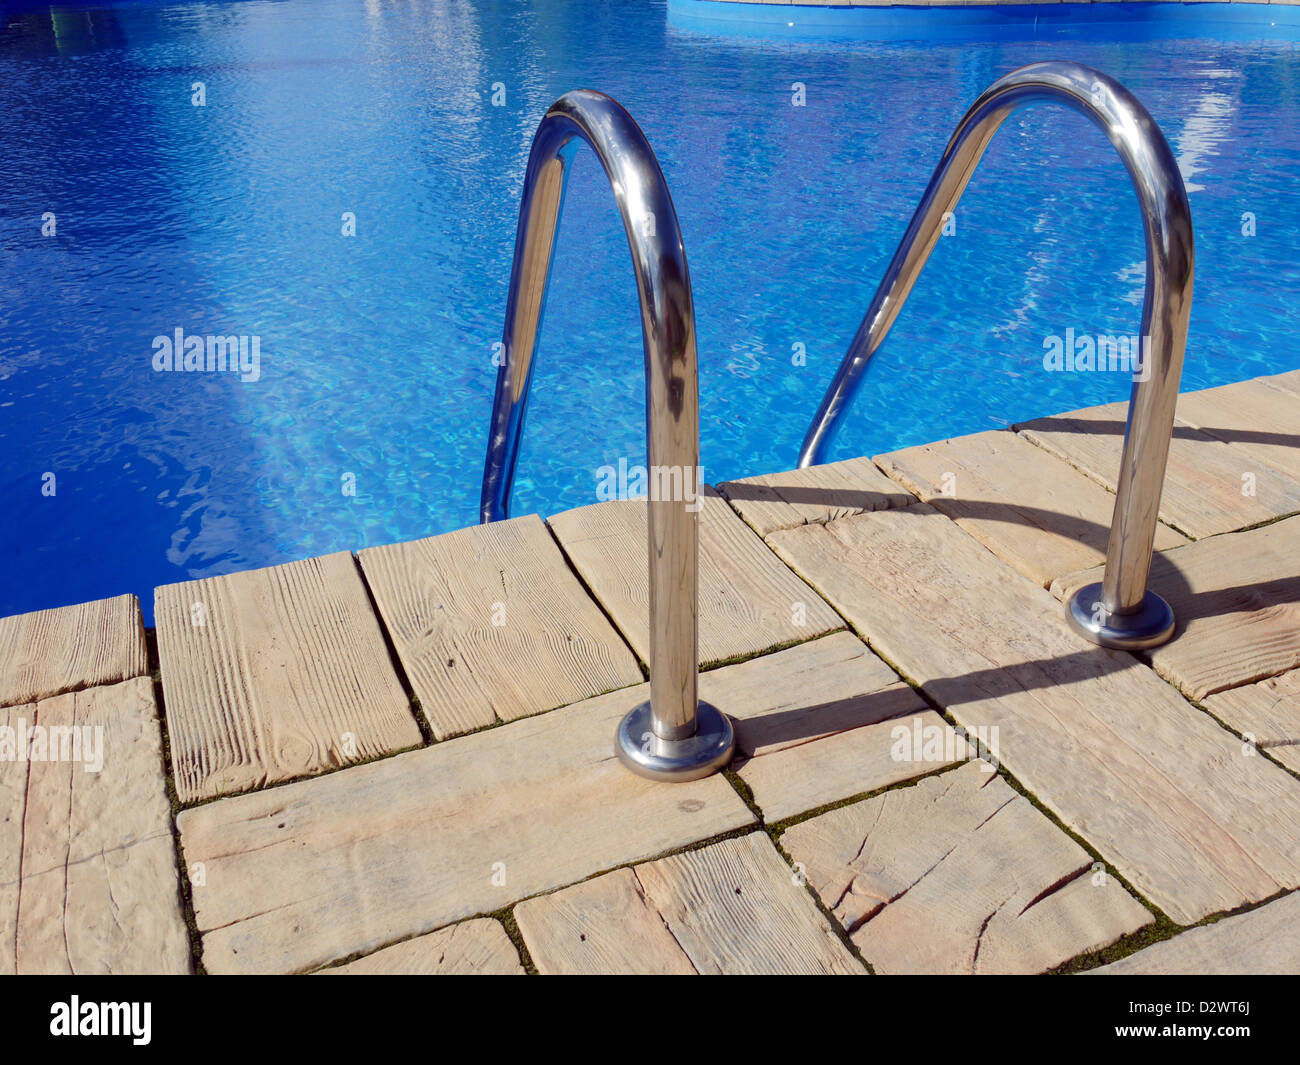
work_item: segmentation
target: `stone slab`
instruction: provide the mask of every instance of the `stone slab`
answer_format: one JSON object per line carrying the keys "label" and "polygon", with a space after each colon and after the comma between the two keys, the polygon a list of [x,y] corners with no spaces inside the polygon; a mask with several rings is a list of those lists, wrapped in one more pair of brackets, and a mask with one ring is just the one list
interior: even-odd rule
{"label": "stone slab", "polygon": [[1112,878],[1090,876],[1092,858],[995,774],[987,763],[972,762],[960,768],[802,822],[781,835],[782,847],[806,868],[808,880],[878,974],[937,974],[1033,973],[1046,971],[1085,951],[1099,949],[1151,922],[1152,916]]}
{"label": "stone slab", "polygon": [[146,646],[139,603],[132,594],[86,603],[0,618],[0,706],[25,704],[64,692],[116,683],[148,673]]}
{"label": "stone slab", "polygon": [[817,523],[885,507],[910,505],[915,499],[889,479],[868,458],[860,457],[834,463],[740,479],[721,484],[717,487],[749,525],[762,536],[774,531],[809,523]]}
{"label": "stone slab", "polygon": [[[713,489],[705,489],[700,498],[698,570],[698,647],[701,668],[811,639],[844,626],[832,610],[772,554],[761,540]],[[649,646],[646,502],[642,501],[611,501],[567,511],[548,520],[558,540],[583,579],[644,663],[648,660]]]}
{"label": "stone slab", "polygon": [[751,824],[753,816],[721,775],[675,786],[647,781],[628,773],[612,754],[613,736],[620,717],[649,694],[646,684],[505,725],[322,777],[213,802],[183,812],[178,819],[187,863],[203,862],[206,883],[194,887],[193,904],[203,940],[205,966],[212,972],[288,972],[305,970],[506,907],[520,899]]}
{"label": "stone slab", "polygon": [[[175,974],[191,972],[190,943],[181,910],[179,880],[163,766],[162,741],[150,679],[137,678],[115,685],[91,688],[0,711],[0,943],[0,974]],[[28,729],[39,729],[46,741],[38,746],[27,743]],[[20,762],[15,755],[24,749],[31,756]]]}
{"label": "stone slab", "polygon": [[1225,918],[1215,923],[1188,930],[1111,964],[1092,970],[1094,974],[1117,975],[1300,975],[1300,894],[1291,894],[1240,915]]}
{"label": "stone slab", "polygon": [[[1179,420],[1174,426],[1160,508],[1161,519],[1192,537],[1200,538],[1238,530],[1300,511],[1300,482],[1243,454],[1236,447]],[[1126,420],[1126,404],[1110,404],[1037,420],[1020,426],[1022,436],[1071,464],[1112,492],[1116,491]]]}
{"label": "stone slab", "polygon": [[320,970],[319,975],[525,975],[518,953],[499,921],[488,918],[477,918],[396,944],[342,965]]}
{"label": "stone slab", "polygon": [[734,975],[865,975],[865,970],[842,943],[801,885],[799,876],[786,864],[765,833],[758,832],[627,869],[519,904],[514,914],[539,972],[574,974],[630,973]]}
{"label": "stone slab", "polygon": [[154,594],[158,641],[177,792],[184,803],[263,786],[357,762],[422,743],[422,736],[400,683],[353,557],[346,552],[284,565],[159,587]]}
{"label": "stone slab", "polygon": [[[1046,588],[1055,577],[1104,562],[1116,497],[1062,460],[1011,432],[989,431],[876,456],[879,467],[913,493],[958,523],[964,530],[1027,577]],[[1157,526],[1156,546],[1171,548],[1187,541],[1168,527]]]}
{"label": "stone slab", "polygon": [[[1154,556],[1147,587],[1166,599],[1173,609],[1177,625],[1171,641],[1147,653],[1157,672],[1193,700],[1300,667],[1300,517],[1293,517],[1260,528],[1207,539]],[[1053,584],[1052,591],[1063,599],[1084,584],[1101,579],[1101,570],[1067,575]]]}
{"label": "stone slab", "polygon": [[1300,782],[1262,757],[1244,757],[1241,743],[1130,655],[1092,646],[1068,629],[1060,603],[983,548],[948,519],[924,503],[771,534],[772,546],[839,608],[876,651],[969,729],[997,730],[1000,760],[1024,786],[1113,863],[1123,876],[1179,923],[1187,924],[1300,885]]}
{"label": "stone slab", "polygon": [[1229,725],[1256,746],[1295,772],[1300,773],[1300,670],[1294,670],[1257,683],[1234,688],[1206,698],[1203,704],[1215,717]]}
{"label": "stone slab", "polygon": [[401,661],[434,735],[439,739],[575,702],[644,680],[633,654],[579,583],[541,519],[532,515],[459,530],[419,541],[363,550],[358,555]]}

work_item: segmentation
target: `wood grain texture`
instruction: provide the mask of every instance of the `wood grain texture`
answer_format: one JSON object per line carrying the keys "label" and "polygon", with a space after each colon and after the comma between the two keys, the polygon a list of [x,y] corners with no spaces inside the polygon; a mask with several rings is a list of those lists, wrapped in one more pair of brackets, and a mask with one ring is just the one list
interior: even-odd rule
{"label": "wood grain texture", "polygon": [[[813,638],[842,627],[842,622],[818,596],[776,559],[757,536],[713,489],[705,489],[699,514],[698,593],[698,647],[701,668]],[[647,661],[649,633],[646,505],[644,501],[615,501],[574,509],[548,519],[567,556],[643,662]]]}
{"label": "wood grain texture", "polygon": [[818,523],[885,507],[909,505],[916,500],[887,477],[866,457],[858,457],[834,463],[740,479],[721,484],[717,487],[749,525],[762,536],[774,531],[810,523]]}
{"label": "wood grain texture", "polygon": [[540,518],[534,515],[464,529],[424,540],[360,551],[359,557],[379,609],[431,729],[439,739],[551,709],[641,681],[643,677],[632,653],[579,583]]}
{"label": "wood grain texture", "polygon": [[[1035,583],[1047,587],[1054,578],[1104,561],[1116,497],[1066,463],[1010,432],[989,431],[876,456],[875,462],[894,479],[958,523],[968,533]],[[1185,542],[1185,538],[1167,527],[1157,526],[1156,546],[1171,547]]]}
{"label": "wood grain texture", "polygon": [[[180,891],[164,776],[161,738],[150,679],[140,677],[120,684],[86,689],[0,712],[5,731],[0,744],[0,894],[0,974],[113,974],[188,973],[191,969],[189,941],[180,906]],[[26,744],[27,728],[40,729],[48,744],[40,748]],[[31,759],[19,762],[4,745],[19,736],[17,748],[30,751]]]}
{"label": "wood grain texture", "polygon": [[528,948],[541,972],[578,974],[617,973],[786,974],[865,974],[865,970],[840,941],[765,834],[758,832],[613,873],[519,905],[515,913]]}
{"label": "wood grain texture", "polygon": [[1300,772],[1300,670],[1293,670],[1279,676],[1225,691],[1204,699],[1204,705],[1213,715],[1230,726],[1272,757],[1294,771]]}
{"label": "wood grain texture", "polygon": [[1300,481],[1300,396],[1275,383],[1259,380],[1249,380],[1229,385],[1181,394],[1178,401],[1177,415],[1182,420],[1196,426],[1209,435],[1228,442],[1249,459],[1279,471],[1294,481]]}
{"label": "wood grain texture", "polygon": [[[1259,528],[1212,538],[1154,556],[1147,587],[1166,599],[1175,613],[1176,627],[1172,641],[1148,653],[1157,673],[1194,699],[1284,672],[1300,665],[1300,516]],[[1101,579],[1100,570],[1067,575],[1053,584],[1052,591],[1063,599],[1084,584]]]}
{"label": "wood grain texture", "polygon": [[1089,876],[1092,858],[982,763],[970,763],[961,768],[803,822],[781,835],[782,846],[807,869],[808,880],[878,974],[1004,974],[1044,972],[1083,952],[1099,949],[1151,922],[1152,916],[1111,878]]}
{"label": "wood grain texture", "polygon": [[967,728],[998,728],[1001,761],[1032,793],[1115,864],[1121,874],[1182,924],[1300,885],[1300,783],[1261,757],[1242,757],[1241,744],[1130,655],[1091,646],[1068,629],[1060,603],[987,551],[936,510],[921,504],[771,534],[772,546],[831,600],[883,657],[892,662]]}
{"label": "wood grain texture", "polygon": [[538,972],[544,975],[695,975],[696,969],[655,908],[648,901],[634,871],[625,867],[547,895],[521,902],[513,909],[518,927]]}
{"label": "wood grain texture", "polygon": [[1300,975],[1300,893],[1285,896],[1249,912],[1186,931],[1114,963],[1092,970],[1092,974],[1115,975]]}
{"label": "wood grain texture", "polygon": [[[1300,481],[1254,460],[1232,445],[1179,420],[1173,430],[1159,514],[1162,520],[1193,537],[1200,538],[1246,528],[1300,510]],[[1112,492],[1116,491],[1126,421],[1126,404],[1111,404],[1032,421],[1019,427],[1024,438],[1068,462]]]}
{"label": "wood grain texture", "polygon": [[754,818],[722,776],[667,787],[631,775],[613,757],[615,725],[636,703],[648,697],[648,685],[638,685],[548,713],[336,773],[214,802],[182,812],[178,819],[187,863],[204,862],[207,884],[194,886],[193,902],[204,945],[204,964],[211,972],[288,972],[309,969],[483,913],[495,912],[525,897],[750,824]]}
{"label": "wood grain texture", "polygon": [[525,975],[517,952],[499,921],[479,917],[385,948],[346,964],[318,971],[320,975]]}
{"label": "wood grain texture", "polygon": [[115,683],[149,673],[140,607],[134,594],[87,603],[0,618],[0,705],[25,704],[64,692]]}
{"label": "wood grain texture", "polygon": [[636,874],[650,903],[656,908],[698,972],[705,974],[772,975],[783,974],[865,975],[865,969],[846,949],[765,833],[757,832],[691,852],[674,855],[637,867]]}
{"label": "wood grain texture", "polygon": [[351,554],[340,553],[281,566],[160,587],[155,594],[155,614],[177,792],[183,803],[268,785],[418,745],[422,739]]}

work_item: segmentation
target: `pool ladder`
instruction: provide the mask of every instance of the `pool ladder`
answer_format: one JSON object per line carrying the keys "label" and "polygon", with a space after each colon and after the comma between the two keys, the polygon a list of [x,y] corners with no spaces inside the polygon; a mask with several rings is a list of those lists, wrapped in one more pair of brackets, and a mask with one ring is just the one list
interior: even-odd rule
{"label": "pool ladder", "polygon": [[[1191,212],[1175,157],[1149,113],[1121,84],[1098,72],[1074,63],[1046,62],[1022,68],[995,82],[972,106],[956,129],[803,443],[799,466],[821,461],[873,355],[879,350],[992,136],[1007,117],[1027,104],[1060,102],[1086,115],[1104,131],[1124,161],[1141,206],[1148,249],[1142,327],[1145,374],[1133,384],[1103,581],[1080,589],[1067,604],[1067,616],[1078,633],[1103,646],[1136,649],[1161,644],[1173,633],[1173,610],[1146,587],[1189,321],[1194,265]],[[631,250],[641,310],[646,376],[648,462],[652,470],[676,470],[683,485],[698,471],[698,376],[693,299],[679,225],[662,173],[644,134],[624,109],[604,94],[582,90],[564,95],[547,111],[534,138],[525,177],[482,493],[481,521],[506,518],[560,215],[572,158],[583,142],[595,152],[613,188]],[[697,697],[697,516],[684,499],[653,498],[648,501],[650,661],[650,697],[621,720],[614,749],[628,769],[656,780],[688,780],[707,775],[731,760],[735,738],[727,717]]]}

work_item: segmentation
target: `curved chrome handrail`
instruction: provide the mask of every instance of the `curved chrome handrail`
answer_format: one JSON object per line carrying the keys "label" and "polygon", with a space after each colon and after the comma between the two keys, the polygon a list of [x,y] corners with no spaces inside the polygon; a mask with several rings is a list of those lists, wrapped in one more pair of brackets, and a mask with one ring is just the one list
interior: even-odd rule
{"label": "curved chrome handrail", "polygon": [[954,209],[990,140],[1008,117],[1025,106],[1046,101],[1062,103],[1087,116],[1103,130],[1123,160],[1139,198],[1145,231],[1147,264],[1142,324],[1144,378],[1133,382],[1103,582],[1082,588],[1068,603],[1068,615],[1077,632],[1102,645],[1134,649],[1164,643],[1174,630],[1172,610],[1146,587],[1189,322],[1194,270],[1193,232],[1189,204],[1177,162],[1163,134],[1142,104],[1122,85],[1102,73],[1071,62],[1042,62],[1023,67],[995,82],[969,109],[951,138],[920,203],[804,440],[799,459],[800,468],[821,462],[871,360],[884,341],[940,235],[946,214]]}
{"label": "curved chrome handrail", "polygon": [[503,358],[498,374],[481,501],[481,520],[488,523],[507,516],[561,210],[574,154],[584,142],[595,152],[612,186],[632,254],[641,311],[646,377],[647,446],[652,488],[662,483],[655,471],[676,472],[683,497],[648,499],[650,663],[651,698],[624,717],[616,736],[616,753],[632,771],[655,779],[687,780],[705,776],[729,761],[735,744],[729,719],[697,698],[697,529],[695,505],[684,495],[687,484],[699,489],[698,373],[692,287],[676,213],[656,157],[634,119],[615,101],[601,93],[583,90],[565,94],[548,109],[534,137],[524,182],[503,337]]}

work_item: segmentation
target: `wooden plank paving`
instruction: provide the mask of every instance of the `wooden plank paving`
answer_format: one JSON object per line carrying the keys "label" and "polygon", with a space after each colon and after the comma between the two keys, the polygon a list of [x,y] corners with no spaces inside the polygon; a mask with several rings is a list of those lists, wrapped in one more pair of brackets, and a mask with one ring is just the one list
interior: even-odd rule
{"label": "wooden plank paving", "polygon": [[470,920],[388,947],[345,964],[317,971],[319,975],[524,975],[525,971],[514,946],[499,922],[488,917]]}
{"label": "wooden plank paving", "polygon": [[1300,481],[1300,396],[1279,385],[1256,379],[1210,389],[1180,394],[1176,413],[1180,419],[1198,427],[1208,435],[1231,443],[1249,459],[1258,464],[1259,473],[1269,466],[1295,481]]}
{"label": "wooden plank paving", "polygon": [[[107,974],[186,973],[191,971],[190,945],[182,914],[170,811],[164,778],[161,736],[150,679],[138,678],[115,685],[91,688],[0,711],[0,974]],[[38,730],[40,747],[28,743],[28,729]]]}
{"label": "wooden plank paving", "polygon": [[177,791],[183,803],[254,788],[364,760],[422,743],[422,737],[396,673],[352,555],[339,553],[286,565],[159,587],[154,595],[158,642]]}
{"label": "wooden plank paving", "polygon": [[752,815],[722,776],[669,787],[632,776],[612,755],[617,721],[649,692],[644,683],[541,715],[329,775],[218,801],[182,812],[178,819],[187,863],[203,862],[207,883],[194,886],[193,905],[203,939],[204,963],[210,972],[289,972],[309,969],[503,907],[622,864],[638,861],[754,823]]}
{"label": "wooden plank paving", "polygon": [[[1194,699],[1300,667],[1300,516],[1259,528],[1204,540],[1154,556],[1147,587],[1164,597],[1174,610],[1177,625],[1172,641],[1147,653],[1157,673]],[[1100,570],[1069,575],[1054,583],[1052,591],[1063,599],[1080,586],[1100,578]]]}
{"label": "wooden plank paving", "polygon": [[[699,514],[699,628],[698,643],[701,668],[810,639],[842,627],[843,623],[819,597],[775,558],[761,540],[714,490],[705,487]],[[567,556],[643,662],[648,660],[649,647],[646,503],[642,501],[615,501],[569,510],[548,520]]]}
{"label": "wooden plank paving", "polygon": [[800,823],[781,835],[781,845],[806,868],[807,879],[878,973],[982,974],[1043,972],[1087,951],[1099,949],[1151,922],[1152,916],[1112,878],[1090,876],[1092,858],[983,764],[972,762],[961,768]]}
{"label": "wooden plank paving", "polygon": [[865,969],[842,944],[765,834],[758,832],[625,870],[519,904],[514,912],[530,954],[542,973],[587,974],[622,972],[757,975],[865,975]]}
{"label": "wooden plank paving", "polygon": [[540,518],[534,515],[464,529],[419,541],[363,550],[358,556],[401,661],[434,735],[439,739],[575,702],[644,680],[634,656],[579,583]]}
{"label": "wooden plank paving", "polygon": [[893,663],[968,728],[998,728],[1001,761],[1027,788],[1116,865],[1119,872],[1179,923],[1189,923],[1300,884],[1300,782],[1261,757],[1242,757],[1241,743],[1131,656],[1089,645],[1067,627],[1060,603],[999,560],[931,507],[919,504],[771,534],[772,546],[836,605],[881,656]]}
{"label": "wooden plank paving", "polygon": [[[964,530],[1035,583],[1047,587],[1055,578],[1104,561],[1115,500],[1113,495],[1063,461],[1008,431],[989,431],[877,456],[875,460],[886,473],[956,522]],[[1156,547],[1173,547],[1187,541],[1168,527],[1157,526]]]}
{"label": "wooden plank paving", "polygon": [[132,594],[88,603],[34,612],[0,619],[0,706],[24,704],[65,692],[95,686],[111,684],[147,674],[148,668],[144,633],[138,599]]}
{"label": "wooden plank paving", "polygon": [[[707,672],[700,677],[700,696],[734,719],[741,766],[738,771],[769,823],[927,773],[967,756],[966,745],[936,713],[852,633],[842,632],[747,662]],[[909,738],[917,734],[938,744],[929,751],[897,744],[898,728]]]}
{"label": "wooden plank paving", "polygon": [[1256,683],[1235,688],[1205,698],[1204,703],[1207,710],[1285,766],[1300,774],[1300,670],[1294,670]]}
{"label": "wooden plank paving", "polygon": [[[1245,528],[1300,511],[1300,481],[1271,466],[1263,465],[1231,443],[1212,436],[1184,422],[1177,421],[1171,443],[1160,509],[1160,519],[1197,539]],[[1032,421],[1018,427],[1025,438],[1065,460],[1114,493],[1117,484],[1126,420],[1126,404],[1110,404]]]}
{"label": "wooden plank paving", "polygon": [[1293,893],[1259,907],[1251,911],[1183,932],[1170,939],[1146,948],[1117,962],[1091,970],[1092,975],[1300,975],[1300,893]]}
{"label": "wooden plank paving", "polygon": [[809,523],[817,523],[886,507],[910,505],[915,499],[891,481],[868,458],[860,457],[833,463],[740,479],[721,484],[717,487],[749,525],[762,536],[774,531]]}

